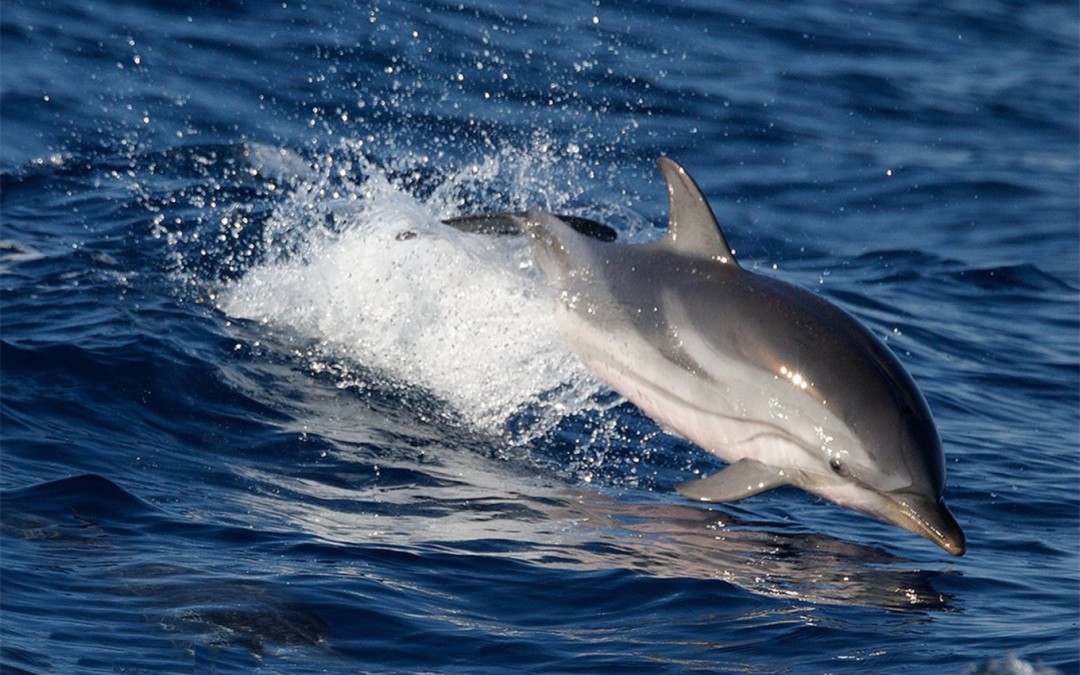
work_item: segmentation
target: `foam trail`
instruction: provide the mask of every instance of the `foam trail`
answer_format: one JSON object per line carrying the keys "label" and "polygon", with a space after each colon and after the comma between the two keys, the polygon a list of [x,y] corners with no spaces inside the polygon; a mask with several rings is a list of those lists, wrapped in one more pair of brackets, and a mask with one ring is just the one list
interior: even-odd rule
{"label": "foam trail", "polygon": [[555,409],[581,408],[598,386],[568,349],[557,332],[550,293],[533,270],[524,238],[466,235],[443,225],[419,202],[392,187],[380,174],[365,180],[363,200],[341,203],[334,215],[344,226],[339,235],[311,235],[296,256],[256,265],[219,294],[219,307],[230,316],[288,327],[333,356],[423,388],[449,403],[471,424],[486,431],[500,432],[514,412],[559,388]]}

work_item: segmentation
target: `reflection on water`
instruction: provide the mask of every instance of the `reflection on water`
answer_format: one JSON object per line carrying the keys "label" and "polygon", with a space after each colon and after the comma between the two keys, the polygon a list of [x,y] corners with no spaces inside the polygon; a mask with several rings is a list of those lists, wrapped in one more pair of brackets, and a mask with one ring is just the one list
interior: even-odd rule
{"label": "reflection on water", "polygon": [[[540,486],[512,476],[503,463],[480,460],[455,465],[456,479],[445,476],[423,487],[373,488],[352,493],[311,481],[285,480],[288,490],[266,491],[251,497],[250,507],[279,514],[323,540],[347,546],[381,546],[450,549],[457,553],[507,557],[543,566],[584,570],[632,569],[647,575],[665,578],[717,579],[756,594],[811,603],[857,605],[903,611],[947,611],[953,609],[950,596],[935,590],[933,582],[942,572],[907,568],[903,559],[876,548],[817,534],[792,534],[749,527],[724,514],[688,505],[622,502],[600,493]],[[325,505],[349,502],[348,510]],[[272,477],[251,475],[254,480],[268,480]]]}
{"label": "reflection on water", "polygon": [[934,589],[934,580],[947,572],[922,570],[887,551],[825,535],[783,531],[783,525],[762,526],[738,521],[729,508],[712,509],[681,503],[667,491],[625,490],[618,496],[600,486],[574,487],[575,481],[553,471],[548,460],[537,462],[526,448],[508,447],[504,440],[473,431],[440,413],[445,407],[420,392],[408,392],[426,404],[401,406],[384,384],[369,380],[366,389],[325,387],[325,381],[304,372],[308,362],[271,361],[262,357],[249,373],[236,367],[220,374],[232,387],[304,421],[294,428],[323,446],[317,458],[295,463],[286,476],[278,463],[264,466],[246,462],[232,467],[249,487],[240,497],[240,510],[272,520],[274,528],[300,529],[338,548],[437,551],[508,558],[548,567],[587,570],[632,570],[654,577],[723,581],[755,594],[810,603],[853,605],[917,612],[953,610],[951,597]]}
{"label": "reflection on water", "polygon": [[904,560],[879,549],[818,534],[789,534],[746,527],[730,516],[692,506],[644,504],[623,504],[601,501],[594,494],[571,505],[567,511],[583,519],[603,522],[607,527],[595,531],[600,541],[610,542],[619,555],[603,564],[618,562],[651,575],[699,578],[719,578],[754,593],[822,604],[851,604],[900,610],[949,610],[951,597],[934,590],[932,581],[939,573],[904,568]]}

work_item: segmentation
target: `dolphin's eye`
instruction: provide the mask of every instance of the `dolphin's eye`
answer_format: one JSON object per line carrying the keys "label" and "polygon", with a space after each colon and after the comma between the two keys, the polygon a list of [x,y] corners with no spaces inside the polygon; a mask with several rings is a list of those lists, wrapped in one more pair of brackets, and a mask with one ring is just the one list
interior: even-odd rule
{"label": "dolphin's eye", "polygon": [[903,403],[900,409],[901,413],[905,416],[911,416],[915,415],[913,407],[907,403]]}
{"label": "dolphin's eye", "polygon": [[829,465],[832,471],[838,475],[843,476],[849,475],[845,466],[839,458],[835,457],[829,460]]}

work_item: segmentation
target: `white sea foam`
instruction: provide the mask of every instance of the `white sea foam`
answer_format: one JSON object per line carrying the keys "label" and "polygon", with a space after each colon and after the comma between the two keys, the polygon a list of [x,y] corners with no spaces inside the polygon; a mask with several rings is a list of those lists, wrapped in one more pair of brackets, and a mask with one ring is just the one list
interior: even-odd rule
{"label": "white sea foam", "polygon": [[[558,412],[582,407],[598,386],[564,344],[554,323],[552,295],[533,268],[525,239],[465,234],[440,223],[437,213],[446,213],[455,190],[444,182],[424,204],[390,183],[378,168],[366,167],[363,182],[335,190],[330,199],[315,177],[307,176],[281,208],[269,230],[289,228],[304,234],[290,255],[270,256],[221,291],[217,303],[229,316],[287,328],[318,345],[321,352],[427,390],[452,405],[469,423],[485,430],[498,432],[515,412],[557,389],[559,395],[545,405]],[[328,216],[336,223],[332,233],[321,226]]]}
{"label": "white sea foam", "polygon": [[997,660],[990,660],[978,665],[972,665],[961,670],[959,675],[1061,675],[1060,671],[1055,668],[1036,663],[1032,663],[1019,658],[1013,654],[1007,654],[1004,658]]}

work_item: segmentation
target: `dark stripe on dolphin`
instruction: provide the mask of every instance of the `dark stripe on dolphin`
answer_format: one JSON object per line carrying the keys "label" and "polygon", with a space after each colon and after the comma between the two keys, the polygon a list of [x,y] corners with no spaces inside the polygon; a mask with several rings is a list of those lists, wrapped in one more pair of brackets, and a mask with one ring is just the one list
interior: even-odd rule
{"label": "dark stripe on dolphin", "polygon": [[[514,212],[483,213],[458,216],[442,220],[443,223],[467,233],[490,235],[519,235],[523,233],[521,222],[526,216],[526,212]],[[617,231],[612,227],[584,217],[561,214],[555,215],[577,232],[592,239],[605,242],[614,242],[617,238]]]}

